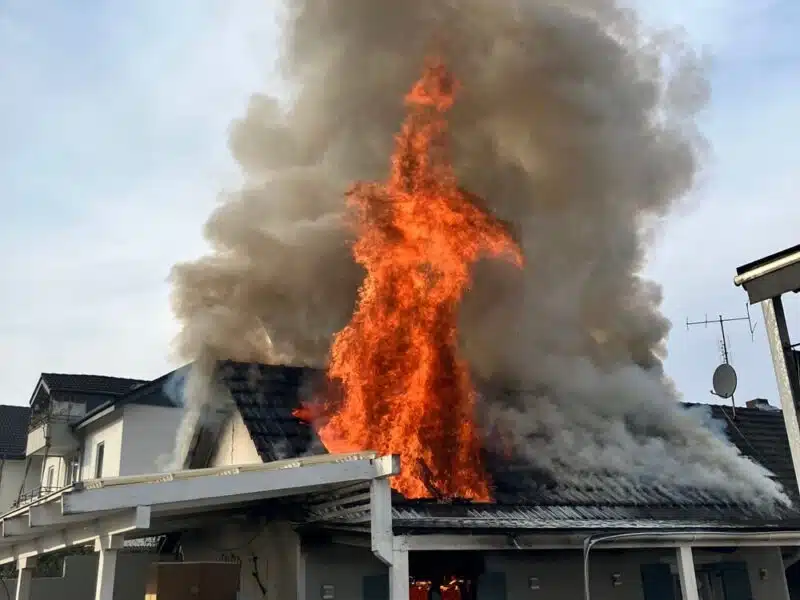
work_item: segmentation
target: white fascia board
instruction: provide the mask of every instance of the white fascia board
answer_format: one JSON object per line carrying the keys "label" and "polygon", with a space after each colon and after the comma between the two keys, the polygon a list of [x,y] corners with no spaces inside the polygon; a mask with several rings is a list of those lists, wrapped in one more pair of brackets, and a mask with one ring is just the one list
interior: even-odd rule
{"label": "white fascia board", "polygon": [[180,508],[188,511],[197,508],[307,493],[327,486],[368,481],[393,474],[400,470],[396,457],[380,457],[337,461],[330,458],[284,468],[273,468],[269,465],[250,469],[238,468],[204,476],[198,476],[189,472],[176,473],[162,479],[139,482],[105,481],[98,487],[92,487],[88,482],[85,489],[63,495],[63,514],[75,514],[122,509],[142,505],[152,506],[154,510]]}
{"label": "white fascia board", "polygon": [[737,286],[742,286],[754,280],[765,276],[787,267],[792,266],[800,261],[800,250],[787,256],[782,257],[768,263],[762,264],[748,271],[734,277],[734,284]]}
{"label": "white fascia board", "polygon": [[10,539],[0,543],[0,564],[12,562],[20,558],[35,556],[59,550],[68,547],[92,542],[98,539],[110,539],[133,531],[147,529],[150,525],[150,508],[146,506],[140,506],[105,518],[99,518],[87,519],[82,522],[68,525],[64,527],[56,526],[43,529],[40,535],[29,539],[21,540]]}
{"label": "white fascia board", "polygon": [[[458,550],[479,551],[502,550],[549,550],[580,549],[584,547],[584,541],[593,534],[589,532],[582,536],[573,534],[565,535],[473,535],[466,532],[460,534],[400,535],[395,537],[395,546],[414,551],[441,551]],[[594,547],[599,550],[606,549],[638,549],[670,547],[675,548],[685,545],[696,547],[714,547],[722,545],[742,547],[787,546],[800,546],[800,532],[749,533],[709,533],[664,535],[656,534],[649,537],[644,536],[625,539],[610,539],[604,542],[598,542]]]}

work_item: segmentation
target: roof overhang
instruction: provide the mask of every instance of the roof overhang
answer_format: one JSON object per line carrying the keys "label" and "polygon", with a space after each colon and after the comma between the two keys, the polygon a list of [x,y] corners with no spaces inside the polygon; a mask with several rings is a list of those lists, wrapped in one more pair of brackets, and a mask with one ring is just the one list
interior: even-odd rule
{"label": "roof overhang", "polygon": [[796,292],[800,290],[800,245],[798,245],[739,267],[737,269],[737,274],[734,278],[734,285],[743,287],[748,295],[750,304],[755,304],[768,299],[780,296],[788,292]]}
{"label": "roof overhang", "polygon": [[[589,542],[595,549],[632,549],[675,548],[687,545],[698,548],[731,547],[800,546],[800,531],[683,531],[666,532],[659,530],[637,532],[584,532],[491,534],[478,535],[467,532],[427,534],[412,533],[395,536],[395,548],[413,551],[505,551],[583,550]],[[354,546],[367,546],[370,542],[366,537],[340,532],[332,538],[337,543]]]}
{"label": "roof overhang", "polygon": [[253,502],[323,491],[388,477],[399,473],[399,458],[395,456],[378,456],[375,452],[317,456],[269,463],[93,480],[70,487],[0,516],[0,564],[96,540],[118,536],[140,537],[175,530],[174,523],[211,511],[231,510]]}

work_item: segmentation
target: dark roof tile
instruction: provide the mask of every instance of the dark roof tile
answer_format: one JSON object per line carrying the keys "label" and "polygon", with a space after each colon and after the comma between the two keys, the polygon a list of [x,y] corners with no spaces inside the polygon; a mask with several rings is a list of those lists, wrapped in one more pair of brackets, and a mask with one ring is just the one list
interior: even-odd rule
{"label": "dark roof tile", "polygon": [[42,373],[41,377],[51,392],[74,392],[86,394],[98,394],[114,396],[126,394],[138,386],[148,382],[144,380],[85,374]]}
{"label": "dark roof tile", "polygon": [[[741,507],[733,507],[727,498],[716,497],[707,491],[669,487],[657,483],[625,482],[615,474],[583,474],[568,481],[558,481],[551,475],[533,470],[529,465],[514,465],[505,460],[489,459],[489,466],[495,489],[496,506],[537,506],[542,518],[561,514],[565,520],[586,519],[601,521],[631,519],[652,523],[663,520],[708,522],[716,518],[732,522],[744,514]],[[319,372],[312,369],[227,362],[220,365],[221,380],[228,386],[262,460],[267,461],[325,451],[312,428],[292,415],[292,410],[312,394]],[[782,413],[748,408],[737,409],[735,415],[729,407],[710,406],[712,417],[725,425],[728,436],[744,455],[753,459],[772,471],[790,495],[798,495]],[[430,509],[430,503],[409,503],[408,506],[425,507],[424,512]],[[485,510],[501,510],[497,507]]]}
{"label": "dark roof tile", "polygon": [[30,408],[23,406],[0,405],[0,458],[15,459],[21,459],[25,457],[27,440],[28,426],[30,415]]}
{"label": "dark roof tile", "polygon": [[220,365],[219,376],[229,390],[260,456],[266,462],[310,454],[324,453],[324,450],[312,428],[291,413],[298,407],[302,399],[311,393],[318,371],[299,367],[273,366],[227,362]]}

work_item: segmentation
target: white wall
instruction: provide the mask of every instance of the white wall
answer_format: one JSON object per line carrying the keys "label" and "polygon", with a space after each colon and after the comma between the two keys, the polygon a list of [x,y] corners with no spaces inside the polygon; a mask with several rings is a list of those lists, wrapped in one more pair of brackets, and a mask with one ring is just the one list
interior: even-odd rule
{"label": "white wall", "polygon": [[118,474],[127,475],[160,472],[169,460],[175,444],[176,434],[182,418],[183,409],[179,407],[169,407],[129,404],[123,407],[124,430],[122,436],[121,466]]}
{"label": "white wall", "polygon": [[262,461],[251,438],[239,411],[234,411],[223,427],[210,463],[212,467],[232,465],[251,464],[261,463]]}
{"label": "white wall", "polygon": [[13,503],[17,500],[25,471],[25,460],[2,460],[0,463],[0,514],[6,512],[11,509]]}
{"label": "white wall", "polygon": [[84,430],[83,452],[80,471],[82,480],[95,478],[95,472],[97,444],[104,442],[103,477],[112,477],[120,475],[120,464],[122,448],[123,430],[123,424],[122,413],[110,420],[91,425]]}
{"label": "white wall", "polygon": [[44,466],[40,471],[41,477],[41,487],[47,487],[48,470],[52,467],[54,471],[53,487],[58,488],[66,485],[66,478],[68,466],[68,461],[60,456],[48,456],[45,461]]}
{"label": "white wall", "polygon": [[[486,553],[486,572],[501,572],[506,574],[506,600],[533,598],[537,600],[569,600],[583,598],[583,564],[581,551],[566,551],[534,552],[517,551],[501,553]],[[305,600],[318,600],[322,585],[334,585],[336,598],[362,599],[363,578],[368,575],[388,574],[388,569],[367,549],[333,545],[306,548],[303,564],[305,572]],[[594,551],[591,556],[590,569],[591,594],[593,600],[644,600],[641,578],[641,565],[674,561],[675,551],[671,549],[637,551]],[[742,561],[747,562],[753,600],[789,600],[779,548],[753,548],[727,554],[712,554],[696,550],[696,563],[735,562]],[[531,590],[529,583],[531,577],[538,578],[539,590]],[[621,585],[615,586],[612,581],[612,574],[619,574]],[[760,577],[763,569],[765,577]]]}
{"label": "white wall", "polygon": [[[218,527],[184,534],[181,541],[185,561],[230,561],[241,563],[239,600],[262,600],[267,597],[282,600],[294,600],[301,597],[298,591],[302,585],[302,561],[300,539],[289,524],[284,522],[274,522],[262,525],[243,520]],[[266,588],[266,594],[262,593],[259,582]],[[254,577],[254,558],[258,579]],[[350,596],[336,596],[345,600],[350,600]],[[313,600],[318,600],[318,594]]]}

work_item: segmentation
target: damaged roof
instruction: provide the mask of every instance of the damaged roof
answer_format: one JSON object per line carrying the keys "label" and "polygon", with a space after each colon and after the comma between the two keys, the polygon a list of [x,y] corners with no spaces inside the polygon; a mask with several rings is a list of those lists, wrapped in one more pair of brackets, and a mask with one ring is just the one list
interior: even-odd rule
{"label": "damaged roof", "polygon": [[[512,523],[519,527],[541,528],[552,527],[569,528],[579,523],[586,528],[608,528],[613,524],[621,526],[661,527],[663,523],[684,527],[696,527],[713,523],[753,525],[754,519],[761,524],[766,523],[764,516],[751,513],[700,490],[625,482],[614,476],[583,476],[570,482],[559,482],[550,475],[539,473],[527,466],[512,466],[503,460],[493,465],[490,460],[489,469],[494,483],[496,504],[486,505],[458,502],[406,501],[399,497],[395,503],[395,525],[411,527],[505,527]],[[312,428],[291,412],[312,395],[321,375],[319,371],[309,368],[261,365],[227,362],[220,365],[219,377],[230,391],[262,460],[269,461],[325,452]],[[781,411],[767,411],[756,408],[738,408],[734,413],[730,407],[710,406],[712,417],[725,425],[726,434],[742,453],[770,470],[791,497],[799,496]]]}

